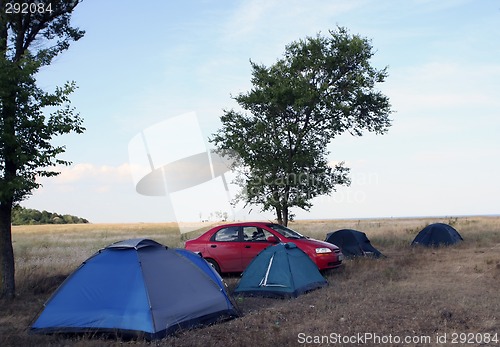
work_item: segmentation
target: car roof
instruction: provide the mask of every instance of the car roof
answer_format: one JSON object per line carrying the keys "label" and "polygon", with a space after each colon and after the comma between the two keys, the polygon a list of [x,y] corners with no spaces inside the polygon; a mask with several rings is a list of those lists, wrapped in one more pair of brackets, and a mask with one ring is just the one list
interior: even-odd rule
{"label": "car roof", "polygon": [[227,227],[236,226],[261,226],[276,225],[276,223],[270,222],[266,222],[258,221],[256,222],[240,222],[224,224],[219,225],[216,227],[223,226]]}

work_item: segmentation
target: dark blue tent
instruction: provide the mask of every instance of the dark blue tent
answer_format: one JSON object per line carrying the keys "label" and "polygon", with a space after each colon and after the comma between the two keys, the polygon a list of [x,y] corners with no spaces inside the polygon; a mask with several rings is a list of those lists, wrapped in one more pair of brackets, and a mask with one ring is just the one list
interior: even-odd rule
{"label": "dark blue tent", "polygon": [[358,231],[350,229],[342,229],[334,232],[328,233],[325,241],[333,244],[341,248],[343,254],[347,257],[366,256],[379,257],[383,256],[380,251],[379,251],[374,247],[371,244],[365,233]]}
{"label": "dark blue tent", "polygon": [[450,245],[454,244],[463,240],[463,239],[456,229],[449,225],[444,223],[435,223],[427,226],[420,231],[415,238],[412,243],[412,245],[435,246],[446,245]]}
{"label": "dark blue tent", "polygon": [[211,266],[194,253],[185,250],[171,249],[151,240],[145,239],[133,239],[115,243],[101,250],[87,260],[66,279],[47,302],[43,311],[31,327],[33,333],[110,333],[122,336],[141,336],[147,339],[161,338],[181,328],[186,328],[212,323],[221,319],[235,317],[237,313],[228,297],[221,279]]}
{"label": "dark blue tent", "polygon": [[243,273],[234,294],[276,297],[295,297],[308,291],[322,287],[327,285],[327,282],[318,269],[315,263],[299,248],[293,243],[281,243],[266,248],[257,255],[247,267]]}

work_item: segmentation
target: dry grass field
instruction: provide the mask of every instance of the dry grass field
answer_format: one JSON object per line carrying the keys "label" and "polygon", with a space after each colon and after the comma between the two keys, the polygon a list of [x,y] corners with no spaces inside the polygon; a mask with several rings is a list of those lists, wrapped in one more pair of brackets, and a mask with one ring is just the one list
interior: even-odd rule
{"label": "dry grass field", "polygon": [[[327,232],[343,228],[351,228],[364,231],[374,246],[388,257],[383,259],[364,259],[346,260],[343,268],[325,273],[329,286],[292,299],[234,298],[243,315],[239,318],[207,327],[182,332],[157,342],[106,340],[98,337],[82,336],[37,336],[28,334],[30,324],[51,294],[68,274],[99,249],[119,240],[138,237],[147,237],[172,247],[182,247],[185,236],[181,238],[174,224],[158,224],[22,226],[12,228],[16,262],[17,298],[13,301],[0,301],[0,346],[120,346],[124,345],[147,346],[151,345],[180,346],[272,346],[355,345],[376,346],[499,346],[500,342],[494,342],[495,333],[500,340],[500,217],[462,217],[450,218],[300,221],[290,223],[290,227],[306,235],[323,240]],[[410,247],[410,242],[425,225],[436,222],[443,222],[453,225],[466,241],[456,246],[430,249]],[[237,284],[238,276],[229,276],[225,278],[231,292]],[[198,235],[210,228],[207,223],[187,237]]]}

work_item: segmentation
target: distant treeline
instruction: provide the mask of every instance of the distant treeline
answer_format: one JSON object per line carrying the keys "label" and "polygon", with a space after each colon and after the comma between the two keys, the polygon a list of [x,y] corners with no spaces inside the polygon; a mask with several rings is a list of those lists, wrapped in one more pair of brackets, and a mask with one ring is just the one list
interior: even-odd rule
{"label": "distant treeline", "polygon": [[34,209],[30,209],[19,206],[14,206],[12,213],[12,225],[28,225],[51,224],[72,224],[89,223],[89,221],[83,218],[66,214],[62,215],[55,213],[45,211],[41,211]]}

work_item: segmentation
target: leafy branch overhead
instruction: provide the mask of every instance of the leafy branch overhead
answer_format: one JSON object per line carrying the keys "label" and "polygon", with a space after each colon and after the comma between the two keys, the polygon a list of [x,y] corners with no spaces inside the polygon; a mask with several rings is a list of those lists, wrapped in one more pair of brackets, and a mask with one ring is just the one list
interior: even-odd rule
{"label": "leafy branch overhead", "polygon": [[[36,86],[36,75],[42,66],[50,64],[54,57],[68,48],[71,40],[78,40],[83,36],[84,32],[69,25],[70,16],[78,1],[67,1],[52,2],[51,12],[38,12],[27,14],[2,14],[0,45],[1,56],[0,61],[0,104],[1,118],[0,147],[1,151],[0,172],[1,202],[13,195],[13,202],[19,202],[40,186],[35,177],[42,176],[53,176],[59,174],[46,168],[57,165],[66,165],[70,162],[58,158],[65,150],[65,146],[53,146],[50,142],[53,137],[71,132],[82,133],[84,129],[82,120],[71,105],[69,97],[76,89],[75,82],[68,82],[62,87],[57,87],[54,92],[47,92]],[[47,109],[55,110],[47,114]]]}
{"label": "leafy branch overhead", "polygon": [[284,56],[269,67],[251,61],[253,88],[248,92],[240,94],[234,98],[244,112],[226,109],[221,117],[222,126],[211,139],[221,153],[234,157],[236,167],[240,172],[239,183],[243,189],[238,198],[248,204],[258,204],[265,210],[274,210],[279,222],[287,225],[290,207],[310,208],[314,197],[335,191],[335,186],[349,184],[348,169],[341,163],[334,166],[329,165],[327,145],[338,135],[346,132],[359,137],[366,131],[384,135],[390,125],[389,116],[391,112],[389,99],[375,88],[377,83],[383,83],[387,75],[387,67],[379,70],[369,64],[374,53],[370,40],[356,35],[352,35],[344,28],[338,28],[324,36],[318,35],[293,42],[286,46]]}

